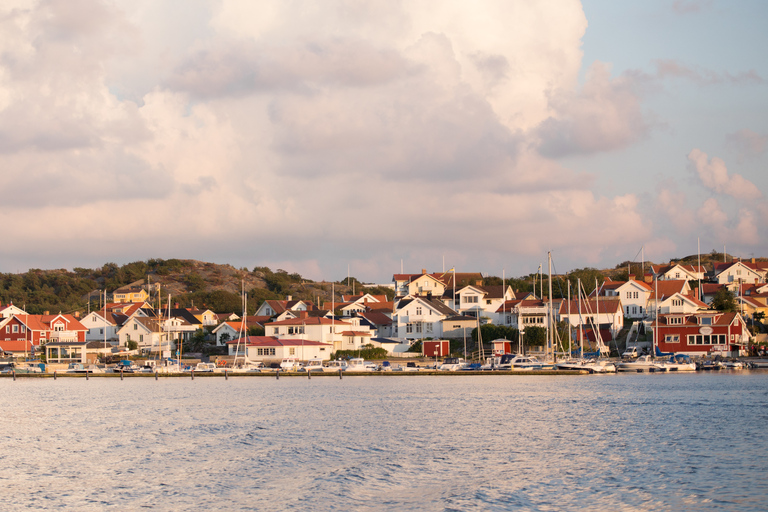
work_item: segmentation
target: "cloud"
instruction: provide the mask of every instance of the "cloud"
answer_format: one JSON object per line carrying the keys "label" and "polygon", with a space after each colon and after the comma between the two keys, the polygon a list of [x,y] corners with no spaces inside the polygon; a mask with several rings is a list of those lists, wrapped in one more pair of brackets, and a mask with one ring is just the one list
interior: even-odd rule
{"label": "cloud", "polygon": [[611,197],[594,191],[596,175],[572,170],[553,157],[613,150],[643,139],[649,130],[635,76],[610,77],[608,65],[594,63],[582,88],[578,84],[586,19],[578,1],[445,3],[437,1],[400,2],[290,2],[194,1],[180,13],[174,3],[143,1],[125,4],[80,0],[73,3],[45,1],[0,14],[0,173],[12,192],[0,206],[0,218],[8,236],[20,240],[23,252],[6,245],[0,249],[5,265],[62,266],[47,250],[52,244],[62,248],[57,254],[81,266],[154,257],[190,257],[250,266],[271,261],[314,278],[339,278],[349,260],[377,277],[391,273],[401,260],[418,269],[443,257],[496,272],[518,256],[532,257],[551,249],[584,265],[650,236],[638,198],[630,192]]}
{"label": "cloud", "polygon": [[710,8],[712,4],[712,0],[675,0],[672,5],[672,8],[675,13],[683,15],[697,13],[703,10]]}
{"label": "cloud", "polygon": [[561,157],[573,154],[585,154],[620,149],[645,137],[649,130],[650,124],[643,114],[639,97],[636,92],[633,77],[626,75],[611,80],[609,65],[596,61],[588,70],[585,83],[579,92],[561,91],[554,92],[550,99],[550,106],[555,113],[541,123],[536,133],[540,141],[540,150],[543,155],[550,157]]}
{"label": "cloud", "polygon": [[748,129],[743,129],[726,135],[726,144],[728,148],[735,152],[738,156],[739,161],[758,156],[764,154],[768,145],[768,136],[759,134]]}
{"label": "cloud", "polygon": [[656,69],[655,77],[659,79],[674,78],[682,78],[690,80],[699,85],[705,85],[726,84],[739,85],[762,84],[766,82],[754,69],[734,75],[727,72],[717,72],[696,67],[696,68],[689,67],[677,60],[671,59],[658,59],[654,61]]}
{"label": "cloud", "polygon": [[687,157],[689,162],[688,167],[700,180],[705,187],[717,193],[728,195],[737,199],[746,200],[755,200],[763,197],[761,191],[751,182],[738,174],[730,174],[723,160],[716,157],[709,159],[707,154],[698,149],[693,149]]}

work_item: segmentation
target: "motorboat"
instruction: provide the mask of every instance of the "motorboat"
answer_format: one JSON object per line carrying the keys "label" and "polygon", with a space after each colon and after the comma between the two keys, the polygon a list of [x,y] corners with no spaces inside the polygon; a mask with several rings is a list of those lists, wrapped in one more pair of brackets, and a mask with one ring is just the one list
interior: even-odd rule
{"label": "motorboat", "polygon": [[504,370],[527,371],[553,369],[555,364],[539,361],[535,356],[526,356],[510,354],[505,354],[501,359],[498,370]]}
{"label": "motorboat", "polygon": [[332,372],[345,371],[348,366],[347,361],[343,360],[331,360],[326,363],[323,367],[323,372]]}
{"label": "motorboat", "polygon": [[66,373],[85,374],[99,374],[104,373],[104,370],[93,364],[75,363],[70,363],[68,369],[67,367]]}
{"label": "motorboat", "polygon": [[44,373],[44,366],[42,363],[36,364],[25,364],[17,365],[14,363],[10,363],[3,368],[2,373],[29,374],[33,374]]}
{"label": "motorboat", "polygon": [[394,369],[389,361],[383,361],[376,370],[381,371],[391,371]]}
{"label": "motorboat", "polygon": [[599,359],[581,359],[575,360],[565,361],[555,364],[555,368],[559,370],[586,371],[590,373],[616,373],[617,369],[616,365],[613,362]]}
{"label": "motorboat", "polygon": [[376,366],[372,363],[366,363],[363,358],[350,358],[347,364],[346,372],[371,372],[376,371]]}
{"label": "motorboat", "polygon": [[619,362],[616,366],[617,371],[624,372],[661,372],[666,371],[666,368],[661,364],[654,361],[650,355],[644,355],[632,361],[625,361]]}
{"label": "motorboat", "polygon": [[217,366],[215,363],[211,363],[199,362],[193,370],[196,373],[212,373],[217,370]]}
{"label": "motorboat", "polygon": [[678,371],[696,371],[696,364],[692,361],[691,361],[690,357],[684,354],[676,354],[672,356],[671,355],[669,360],[661,364],[666,368],[666,370],[671,372]]}
{"label": "motorboat", "polygon": [[287,357],[289,358],[283,358],[280,364],[280,371],[284,371],[289,372],[297,371],[301,368],[301,364],[297,358]]}
{"label": "motorboat", "polygon": [[121,360],[112,370],[113,372],[118,373],[135,373],[141,371],[141,368],[130,360]]}
{"label": "motorboat", "polygon": [[744,369],[744,365],[745,364],[740,361],[736,360],[733,360],[729,361],[724,361],[721,363],[723,368],[726,369],[736,370],[740,370]]}
{"label": "motorboat", "polygon": [[309,372],[313,371],[324,372],[323,360],[319,358],[314,358],[307,361],[304,365],[299,371],[304,371]]}
{"label": "motorboat", "polygon": [[437,369],[440,371],[457,371],[465,367],[466,363],[463,358],[447,357],[443,362]]}

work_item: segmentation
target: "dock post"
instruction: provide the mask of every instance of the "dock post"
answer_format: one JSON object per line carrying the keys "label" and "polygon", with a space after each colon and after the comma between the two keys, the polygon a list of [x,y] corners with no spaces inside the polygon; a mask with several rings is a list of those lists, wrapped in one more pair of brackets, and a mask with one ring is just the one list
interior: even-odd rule
{"label": "dock post", "polygon": [[121,382],[123,379],[123,370],[121,367],[120,374]]}
{"label": "dock post", "polygon": [[228,373],[226,369],[224,371],[225,380],[228,380]]}
{"label": "dock post", "polygon": [[154,373],[155,378],[156,382],[158,379],[158,373],[156,369]]}
{"label": "dock post", "polygon": [[90,373],[88,369],[86,369],[86,380],[89,380],[89,373]]}
{"label": "dock post", "polygon": [[194,369],[192,369],[191,372],[191,379],[194,380]]}
{"label": "dock post", "polygon": [[311,372],[308,368],[307,372],[308,376],[308,379],[311,379]]}
{"label": "dock post", "polygon": [[279,380],[280,369],[279,371],[279,368],[276,372],[276,380]]}
{"label": "dock post", "polygon": [[17,380],[16,379],[16,376],[15,369],[12,370],[13,381]]}
{"label": "dock post", "polygon": [[56,380],[57,376],[57,372],[55,370],[53,373],[54,380]]}
{"label": "dock post", "polygon": [[339,377],[341,381],[342,378],[342,369],[339,369]]}

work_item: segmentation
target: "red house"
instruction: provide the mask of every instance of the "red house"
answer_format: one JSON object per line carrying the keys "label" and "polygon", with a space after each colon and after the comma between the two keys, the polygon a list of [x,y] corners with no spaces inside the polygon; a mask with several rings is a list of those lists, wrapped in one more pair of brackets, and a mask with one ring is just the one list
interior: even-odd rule
{"label": "red house", "polygon": [[31,352],[33,347],[36,351],[43,345],[50,341],[75,342],[85,342],[85,337],[88,330],[84,325],[71,315],[57,314],[59,315],[14,315],[0,321],[0,346],[3,350],[17,354],[25,354]]}
{"label": "red house", "polygon": [[746,324],[740,314],[733,312],[729,313],[714,311],[709,311],[692,314],[669,314],[659,315],[656,343],[661,352],[677,352],[701,356],[711,352],[737,354],[746,349],[749,339],[749,334]]}

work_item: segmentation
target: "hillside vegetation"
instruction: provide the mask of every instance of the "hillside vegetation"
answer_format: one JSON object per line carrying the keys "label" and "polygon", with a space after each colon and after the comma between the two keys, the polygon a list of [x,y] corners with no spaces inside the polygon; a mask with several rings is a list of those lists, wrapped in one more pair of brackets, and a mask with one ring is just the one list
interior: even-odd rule
{"label": "hillside vegetation", "polygon": [[[165,304],[170,293],[172,305],[178,303],[180,307],[205,307],[217,312],[242,312],[241,289],[248,295],[248,314],[253,314],[264,299],[284,299],[289,296],[294,299],[311,300],[316,304],[331,303],[331,291],[335,286],[335,302],[339,301],[342,294],[351,294],[353,286],[357,294],[363,287],[354,277],[336,283],[312,281],[280,269],[273,271],[266,267],[257,267],[250,271],[246,268],[238,269],[232,266],[190,260],[170,259],[151,259],[121,265],[107,263],[99,269],[74,268],[72,272],[65,269],[49,270],[33,269],[21,274],[0,274],[0,301],[4,304],[13,303],[33,314],[85,311],[99,308],[104,288],[111,295],[115,289],[132,284],[160,284],[160,300]],[[369,293],[394,295],[390,289],[365,288]],[[153,291],[151,302],[156,305],[158,300],[157,293]]]}
{"label": "hillside vegetation", "polygon": [[[297,274],[278,269],[274,271],[266,267],[256,267],[252,270],[225,265],[180,259],[152,259],[121,265],[109,262],[98,269],[74,268],[71,272],[65,269],[49,270],[33,269],[21,274],[0,274],[0,301],[4,304],[13,303],[33,314],[85,311],[100,308],[102,292],[105,288],[110,295],[117,288],[131,284],[160,284],[160,298],[165,304],[170,293],[172,303],[178,303],[180,307],[204,307],[220,313],[242,312],[241,289],[248,295],[248,314],[253,314],[264,299],[284,299],[290,295],[293,299],[310,300],[319,306],[332,301],[332,290],[335,286],[334,302],[339,302],[342,296],[363,291],[392,298],[394,292],[388,288],[366,288],[354,277],[336,282],[314,282]],[[595,287],[595,280],[601,283],[607,278],[624,281],[630,272],[639,277],[641,273],[640,262],[623,262],[610,269],[583,268],[569,272],[567,278],[574,289],[578,278],[588,293]],[[542,291],[546,297],[548,288],[547,275],[530,274],[516,278],[506,279],[505,283],[518,291]],[[701,255],[701,263],[710,270],[715,262],[733,260],[731,256],[714,251]],[[562,297],[568,292],[563,275],[553,279],[553,297]],[[672,261],[695,265],[700,257],[692,254]],[[501,285],[503,279],[490,275],[483,282],[487,285]],[[158,294],[153,291],[152,302],[157,305]],[[652,263],[645,262],[644,266],[646,273]]]}

